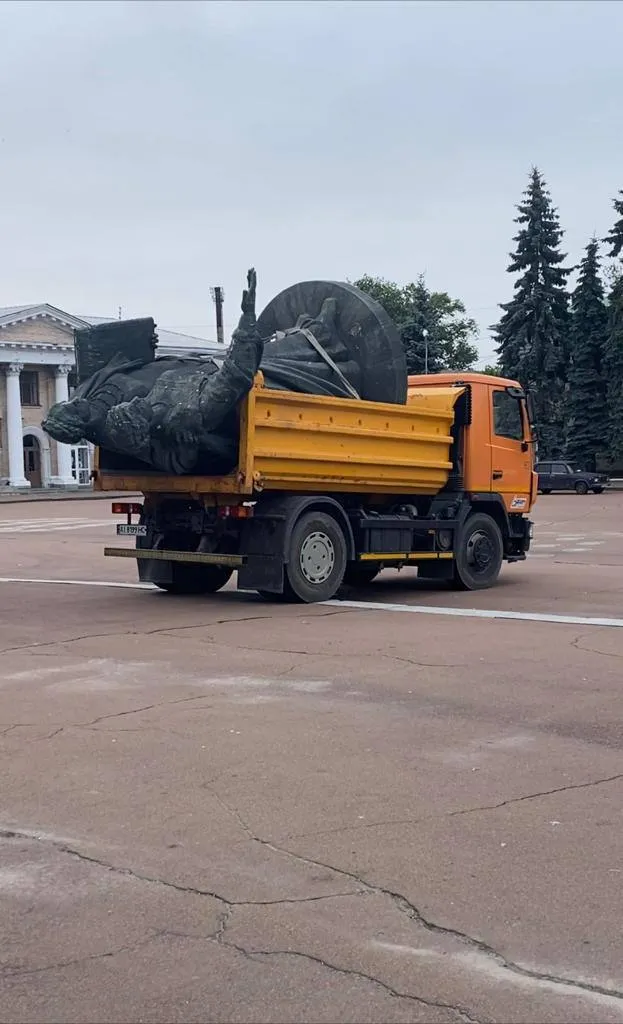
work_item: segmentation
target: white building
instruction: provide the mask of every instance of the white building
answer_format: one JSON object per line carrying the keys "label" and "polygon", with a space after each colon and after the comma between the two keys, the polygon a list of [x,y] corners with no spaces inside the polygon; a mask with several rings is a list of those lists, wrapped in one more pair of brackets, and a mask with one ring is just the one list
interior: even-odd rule
{"label": "white building", "polygon": [[[0,308],[0,485],[13,488],[70,487],[90,484],[91,446],[86,443],[68,447],[50,439],[41,428],[41,423],[52,404],[69,398],[69,375],[75,364],[73,338],[73,330],[105,322],[110,318],[78,317],[47,304]],[[159,340],[158,355],[197,355],[223,352],[223,347],[209,341],[156,328]]]}

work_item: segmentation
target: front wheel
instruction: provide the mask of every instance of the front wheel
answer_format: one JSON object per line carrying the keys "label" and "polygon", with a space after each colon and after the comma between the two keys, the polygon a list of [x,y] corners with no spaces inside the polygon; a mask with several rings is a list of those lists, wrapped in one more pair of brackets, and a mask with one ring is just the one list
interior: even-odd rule
{"label": "front wheel", "polygon": [[342,583],[347,563],[347,549],[344,534],[336,520],[328,514],[320,512],[310,512],[302,515],[294,527],[290,541],[284,591],[288,600],[306,603],[330,600],[335,595]]}
{"label": "front wheel", "polygon": [[551,494],[551,489],[547,488],[542,488],[541,490],[541,494],[543,495],[547,495]]}
{"label": "front wheel", "polygon": [[599,495],[603,493],[604,489],[603,487],[599,486],[593,488],[593,493],[597,495]]}
{"label": "front wheel", "polygon": [[575,485],[575,492],[579,495],[584,495],[588,494],[589,487],[585,481],[578,481]]}
{"label": "front wheel", "polygon": [[502,535],[499,526],[488,514],[476,513],[468,518],[460,532],[455,550],[454,585],[457,589],[472,591],[487,588],[493,585],[497,579],[502,565],[504,552]]}

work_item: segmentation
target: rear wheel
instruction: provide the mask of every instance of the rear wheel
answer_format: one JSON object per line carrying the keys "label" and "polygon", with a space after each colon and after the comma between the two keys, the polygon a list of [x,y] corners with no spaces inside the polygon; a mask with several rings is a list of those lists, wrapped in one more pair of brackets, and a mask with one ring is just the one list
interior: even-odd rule
{"label": "rear wheel", "polygon": [[503,540],[499,526],[488,514],[476,513],[468,518],[460,532],[455,550],[454,584],[457,589],[473,591],[488,588],[494,584],[499,575],[503,560]]}
{"label": "rear wheel", "polygon": [[346,541],[342,530],[334,518],[328,514],[320,512],[310,512],[301,516],[292,531],[284,582],[285,599],[306,603],[328,600],[334,596],[342,583],[347,563],[347,552]]}
{"label": "rear wheel", "polygon": [[220,590],[229,580],[233,572],[231,568],[224,566],[175,562],[171,564],[171,582],[156,582],[156,586],[167,593],[175,595],[186,595],[214,593]]}
{"label": "rear wheel", "polygon": [[[233,572],[232,568],[224,566],[195,563],[172,562],[168,563],[158,560],[141,560],[139,562],[139,579],[152,583],[161,590],[173,595],[194,595],[218,592],[229,580]],[[198,547],[199,539],[197,535],[186,533],[163,535],[156,535],[148,523],[147,537],[137,539],[137,548],[143,550],[171,550],[194,551]]]}
{"label": "rear wheel", "polygon": [[588,494],[589,487],[585,481],[577,481],[575,485],[575,492],[579,495],[584,495]]}

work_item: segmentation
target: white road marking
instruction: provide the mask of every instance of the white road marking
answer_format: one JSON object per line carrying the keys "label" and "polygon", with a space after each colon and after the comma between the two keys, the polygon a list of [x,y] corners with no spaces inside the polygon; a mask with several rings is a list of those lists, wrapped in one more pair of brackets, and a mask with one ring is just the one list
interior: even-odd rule
{"label": "white road marking", "polygon": [[100,519],[96,520],[83,518],[51,518],[35,520],[0,520],[0,534],[13,533],[23,534],[28,533],[41,533],[65,531],[100,527],[104,525],[115,526],[114,520],[108,519]]}
{"label": "white road marking", "polygon": [[156,590],[155,585],[149,583],[137,582],[96,581],[74,580],[24,578],[0,577],[0,583],[50,584],[51,585],[73,585],[77,586],[119,588],[127,589],[150,590]]}
{"label": "white road marking", "polygon": [[346,607],[355,609],[418,614],[473,618],[520,620],[564,624],[594,626],[617,627],[623,628],[623,619],[559,615],[542,613],[484,609],[400,604],[362,601],[332,600],[321,604],[336,607]]}
{"label": "white road marking", "polygon": [[[500,619],[589,626],[623,628],[623,619],[550,614],[531,612],[470,608],[416,605],[361,601],[339,600],[331,600],[324,602],[318,602],[319,606],[328,606],[340,608],[350,608],[354,610],[394,612],[469,618]],[[0,577],[0,583],[66,585],[144,590],[156,591],[156,587],[151,583],[47,579]]]}

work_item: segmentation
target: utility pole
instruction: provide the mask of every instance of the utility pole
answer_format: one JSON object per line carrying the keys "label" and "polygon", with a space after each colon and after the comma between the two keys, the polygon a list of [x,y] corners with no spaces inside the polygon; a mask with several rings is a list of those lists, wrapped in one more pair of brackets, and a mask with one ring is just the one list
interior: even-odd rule
{"label": "utility pole", "polygon": [[422,336],[424,340],[425,350],[425,374],[428,374],[428,331],[425,327],[422,331]]}
{"label": "utility pole", "polygon": [[224,344],[223,314],[224,292],[223,286],[215,286],[210,288],[211,297],[216,306],[216,323],[217,343]]}

